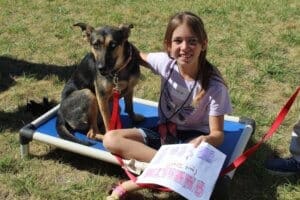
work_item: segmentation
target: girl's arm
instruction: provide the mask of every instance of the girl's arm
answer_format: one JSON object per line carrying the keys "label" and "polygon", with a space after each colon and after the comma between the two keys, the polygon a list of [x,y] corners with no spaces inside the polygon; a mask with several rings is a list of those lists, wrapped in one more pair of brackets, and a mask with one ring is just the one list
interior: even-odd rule
{"label": "girl's arm", "polygon": [[146,62],[147,62],[147,59],[148,53],[140,52],[140,56],[142,59],[143,60]]}
{"label": "girl's arm", "polygon": [[147,58],[148,54],[146,53],[141,52],[139,53],[140,57],[140,65],[145,66],[143,67],[149,68],[149,63],[147,62]]}
{"label": "girl's arm", "polygon": [[224,115],[219,115],[221,116],[209,116],[209,123],[210,131],[209,135],[203,135],[193,139],[189,142],[193,144],[196,148],[202,141],[204,141],[216,147],[220,146],[223,142],[224,138],[224,134],[223,130],[224,124]]}

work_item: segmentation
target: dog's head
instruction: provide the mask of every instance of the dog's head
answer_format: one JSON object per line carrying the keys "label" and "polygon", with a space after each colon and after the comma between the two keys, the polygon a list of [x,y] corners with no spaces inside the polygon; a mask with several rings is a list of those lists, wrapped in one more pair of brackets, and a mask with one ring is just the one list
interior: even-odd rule
{"label": "dog's head", "polygon": [[118,27],[106,26],[95,28],[87,24],[83,23],[78,23],[73,26],[79,26],[85,34],[85,36],[90,45],[92,49],[97,69],[99,69],[102,74],[107,74],[113,71],[117,70],[123,66],[127,59],[124,51],[124,47],[127,40],[130,34],[130,29],[133,28],[133,24],[127,25],[123,25],[123,24]]}

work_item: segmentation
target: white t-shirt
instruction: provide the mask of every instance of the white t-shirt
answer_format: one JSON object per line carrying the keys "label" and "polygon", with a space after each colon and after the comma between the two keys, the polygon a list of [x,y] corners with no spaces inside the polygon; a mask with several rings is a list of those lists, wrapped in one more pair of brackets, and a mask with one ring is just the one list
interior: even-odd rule
{"label": "white t-shirt", "polygon": [[[217,116],[231,113],[232,108],[227,88],[222,82],[212,79],[210,81],[208,90],[197,106],[192,106],[193,98],[198,94],[201,89],[201,85],[199,81],[187,81],[180,75],[178,67],[175,60],[170,58],[166,53],[159,52],[157,53],[152,53],[148,54],[147,60],[150,65],[153,72],[161,76],[161,97],[159,103],[159,116],[160,122],[165,122],[166,117],[170,121],[171,121],[177,124],[178,130],[197,130],[205,133],[209,133],[209,116]],[[168,84],[165,83],[167,80]]]}

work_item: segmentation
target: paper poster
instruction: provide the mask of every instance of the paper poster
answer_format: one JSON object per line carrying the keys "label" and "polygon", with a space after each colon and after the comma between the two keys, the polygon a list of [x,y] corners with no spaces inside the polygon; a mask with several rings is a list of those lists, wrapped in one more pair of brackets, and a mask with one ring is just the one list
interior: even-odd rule
{"label": "paper poster", "polygon": [[137,183],[151,183],[167,187],[178,193],[184,197],[192,200],[196,199],[203,200],[209,200],[217,179],[226,157],[226,155],[208,143],[203,142],[196,148],[191,144],[183,144],[163,145],[156,154],[150,163],[141,175],[137,178]]}

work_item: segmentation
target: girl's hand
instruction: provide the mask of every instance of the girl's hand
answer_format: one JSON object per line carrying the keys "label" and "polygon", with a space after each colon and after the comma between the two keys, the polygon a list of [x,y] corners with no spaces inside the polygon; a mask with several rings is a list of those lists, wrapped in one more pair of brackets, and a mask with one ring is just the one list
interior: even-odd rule
{"label": "girl's hand", "polygon": [[209,144],[214,146],[217,147],[223,143],[224,137],[223,127],[224,123],[224,115],[219,115],[221,116],[209,116],[209,123],[210,131],[209,135],[203,135],[193,139],[188,143],[190,143],[194,145],[196,147],[203,141],[209,143]]}
{"label": "girl's hand", "polygon": [[207,135],[203,135],[195,138],[190,141],[189,142],[189,143],[194,145],[194,147],[198,147],[198,145],[202,142],[206,142],[213,146],[217,147],[218,146],[222,144],[224,136],[223,137],[222,131],[219,135],[215,135],[211,134]]}
{"label": "girl's hand", "polygon": [[198,147],[199,144],[204,141],[205,142],[210,143],[209,140],[210,142],[210,137],[208,134],[207,136],[203,135],[198,137],[197,137],[193,139],[190,141],[189,142],[189,143],[194,145],[195,148]]}

